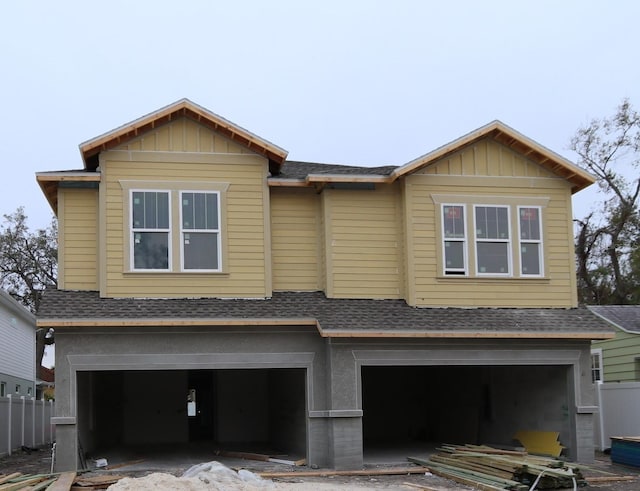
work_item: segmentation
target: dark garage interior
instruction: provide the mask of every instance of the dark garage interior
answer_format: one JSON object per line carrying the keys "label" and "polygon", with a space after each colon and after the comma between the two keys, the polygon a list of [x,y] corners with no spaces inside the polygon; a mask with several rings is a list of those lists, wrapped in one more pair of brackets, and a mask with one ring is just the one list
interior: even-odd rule
{"label": "dark garage interior", "polygon": [[192,444],[210,449],[213,455],[216,450],[275,453],[302,458],[306,457],[306,406],[305,369],[276,369],[154,370],[98,371],[77,373],[79,439],[84,451],[89,454],[116,449],[135,448],[139,452],[168,448],[184,448]]}
{"label": "dark garage interior", "polygon": [[427,449],[442,443],[518,445],[512,436],[519,430],[560,431],[560,442],[566,446],[570,444],[569,400],[568,377],[570,369],[566,366],[448,366],[362,366],[363,431],[364,453],[383,448],[419,448],[422,443]]}

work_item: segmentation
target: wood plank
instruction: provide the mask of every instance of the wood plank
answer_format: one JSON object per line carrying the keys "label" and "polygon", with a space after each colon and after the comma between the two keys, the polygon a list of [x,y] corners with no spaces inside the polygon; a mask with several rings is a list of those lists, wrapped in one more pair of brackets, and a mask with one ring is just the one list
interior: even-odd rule
{"label": "wood plank", "polygon": [[423,466],[419,467],[411,466],[413,467],[400,468],[360,470],[346,470],[342,471],[338,470],[297,471],[281,472],[269,472],[257,473],[264,478],[279,478],[302,477],[319,477],[342,476],[369,476],[413,474],[424,474],[431,471],[429,468]]}
{"label": "wood plank", "polygon": [[76,472],[65,472],[60,474],[59,478],[49,487],[47,491],[69,491],[76,477]]}
{"label": "wood plank", "polygon": [[7,474],[9,475],[0,476],[0,484],[6,483],[7,482],[11,480],[19,477],[22,476],[22,473],[18,472],[13,472],[15,473]]}

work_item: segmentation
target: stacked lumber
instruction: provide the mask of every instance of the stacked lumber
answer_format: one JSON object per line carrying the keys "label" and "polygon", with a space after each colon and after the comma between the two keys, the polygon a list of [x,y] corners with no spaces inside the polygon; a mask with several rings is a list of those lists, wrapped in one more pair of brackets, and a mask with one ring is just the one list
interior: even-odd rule
{"label": "stacked lumber", "polygon": [[0,475],[0,491],[94,491],[107,489],[107,487],[124,477],[120,475],[85,477],[77,477],[75,472],[70,472],[51,474],[24,474],[18,472],[6,475]]}
{"label": "stacked lumber", "polygon": [[548,490],[552,489],[573,488],[577,486],[586,486],[587,482],[579,469],[569,467],[566,462],[553,458],[529,455],[526,451],[503,450],[483,445],[443,445],[437,453],[426,459],[408,457],[410,461],[430,468],[432,473],[468,485],[474,486],[482,490],[491,491],[508,489],[515,491],[528,491],[532,489]]}

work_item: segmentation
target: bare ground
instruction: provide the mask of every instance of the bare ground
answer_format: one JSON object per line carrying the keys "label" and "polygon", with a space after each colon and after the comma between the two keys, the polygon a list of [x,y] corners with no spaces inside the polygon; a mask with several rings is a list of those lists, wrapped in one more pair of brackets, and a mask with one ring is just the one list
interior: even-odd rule
{"label": "bare ground", "polygon": [[[388,476],[371,475],[359,476],[302,477],[296,476],[296,470],[310,470],[305,467],[294,467],[278,464],[268,464],[245,460],[224,462],[224,458],[218,460],[232,469],[244,468],[256,473],[270,471],[290,471],[290,477],[274,479],[275,489],[320,490],[330,489],[341,490],[379,489],[400,490],[421,489],[431,491],[471,490],[476,488],[459,484],[435,475],[411,474]],[[596,461],[583,469],[584,475],[601,479],[601,481],[591,483],[587,489],[614,491],[636,491],[640,489],[640,468],[629,467],[613,464],[608,456],[600,453],[596,457]],[[0,457],[0,474],[9,474],[15,472],[26,474],[36,474],[49,473],[51,469],[51,454],[49,446],[33,451],[18,451],[9,456]],[[139,464],[134,471],[123,467],[111,470],[95,469],[83,474],[87,477],[112,473],[132,477],[142,477],[158,471],[153,469],[144,470],[144,464]],[[177,467],[162,471],[180,477],[187,467]],[[630,475],[634,480],[603,480]],[[384,469],[385,465],[375,465],[374,469]]]}

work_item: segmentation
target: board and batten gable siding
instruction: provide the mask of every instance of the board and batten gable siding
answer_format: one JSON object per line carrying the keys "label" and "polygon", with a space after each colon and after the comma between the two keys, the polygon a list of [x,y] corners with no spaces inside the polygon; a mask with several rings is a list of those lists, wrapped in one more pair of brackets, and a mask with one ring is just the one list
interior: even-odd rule
{"label": "board and batten gable siding", "polygon": [[[266,159],[187,119],[180,119],[113,150],[100,154],[100,163],[102,171],[101,192],[101,224],[106,240],[102,242],[101,269],[105,271],[100,286],[103,297],[189,297],[262,298],[271,294],[271,262],[265,259],[270,256],[269,199],[266,181],[268,165]],[[172,272],[133,272],[128,269],[129,229],[128,189],[135,189],[138,183],[148,189],[170,187],[177,191],[195,186],[221,190],[222,272],[180,272],[179,252],[174,246],[172,255],[174,264]],[[179,234],[179,204],[172,198],[173,213],[171,219],[173,234]]]}
{"label": "board and batten gable siding", "polygon": [[325,230],[326,293],[328,297],[339,298],[361,298],[392,299],[403,298],[403,245],[402,222],[400,210],[400,185],[376,185],[374,190],[357,190],[325,189],[322,194]]}
{"label": "board and batten gable siding", "polygon": [[592,345],[593,349],[602,349],[603,380],[605,383],[610,382],[636,382],[640,381],[640,334],[629,333],[616,328],[616,335],[614,339],[603,341],[594,341]]}
{"label": "board and batten gable siding", "polygon": [[[551,174],[540,166],[496,142],[486,139],[459,151],[406,178],[404,195],[405,221],[407,232],[407,302],[417,306],[486,307],[571,307],[577,305],[572,228],[571,194],[569,185],[565,180]],[[442,240],[439,215],[442,203],[459,203],[465,200],[468,204],[466,208],[467,217],[472,220],[473,204],[479,202],[490,205],[511,203],[511,235],[515,238],[517,234],[516,206],[542,203],[543,226],[544,276],[540,278],[502,277],[475,277],[472,251],[474,247],[473,230],[466,229],[470,276],[444,276],[442,264]],[[512,241],[512,271],[518,267],[517,241]]]}
{"label": "board and batten gable siding", "polygon": [[[15,309],[23,309],[20,305],[9,308],[4,304],[4,299],[0,304],[0,347],[0,374],[5,374],[16,378],[33,382],[35,378],[35,318],[29,322],[30,314],[25,310],[24,315]],[[13,392],[15,387],[7,386],[8,392]]]}
{"label": "board and batten gable siding", "polygon": [[58,201],[59,249],[58,254],[59,264],[58,285],[59,289],[80,290],[98,290],[98,189],[59,188]]}
{"label": "board and batten gable siding", "polygon": [[272,188],[270,192],[271,198],[272,268],[273,274],[273,289],[277,291],[316,291],[321,289],[321,260],[322,254],[320,212],[320,201],[319,196],[314,189],[300,189]]}

